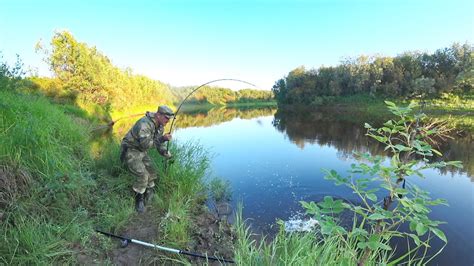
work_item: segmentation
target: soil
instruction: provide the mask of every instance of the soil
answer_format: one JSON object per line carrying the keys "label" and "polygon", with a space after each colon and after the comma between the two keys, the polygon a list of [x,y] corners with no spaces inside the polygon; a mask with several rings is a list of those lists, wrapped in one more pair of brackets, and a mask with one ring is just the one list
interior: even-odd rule
{"label": "soil", "polygon": [[[142,214],[136,214],[131,220],[128,225],[119,235],[150,243],[160,243],[156,240],[159,236],[157,227],[158,223],[151,218],[153,217],[157,217],[152,209],[148,208],[146,212]],[[134,244],[130,244],[124,248],[120,246],[121,242],[117,240],[117,247],[109,252],[108,256],[114,265],[128,265],[149,264],[153,264],[153,258],[157,255],[157,251],[151,248],[146,247]]]}
{"label": "soil", "polygon": [[[233,259],[233,248],[235,237],[231,224],[227,222],[227,218],[230,213],[226,211],[224,216],[209,211],[204,207],[193,213],[191,242],[185,247],[176,247],[171,244],[166,246],[172,248],[181,249],[192,252],[229,259]],[[126,247],[120,247],[120,241],[117,239],[117,246],[108,252],[106,259],[115,265],[173,265],[178,262],[172,260],[177,258],[175,254],[131,243]],[[132,218],[125,229],[117,234],[126,237],[158,245],[162,245],[160,241],[159,221],[153,220],[164,215],[148,207],[145,213],[141,214],[137,214]],[[194,265],[201,265],[207,263],[205,259],[186,256],[189,262]],[[88,264],[87,258],[78,256],[78,262]],[[222,263],[209,260],[208,265],[222,265]]]}

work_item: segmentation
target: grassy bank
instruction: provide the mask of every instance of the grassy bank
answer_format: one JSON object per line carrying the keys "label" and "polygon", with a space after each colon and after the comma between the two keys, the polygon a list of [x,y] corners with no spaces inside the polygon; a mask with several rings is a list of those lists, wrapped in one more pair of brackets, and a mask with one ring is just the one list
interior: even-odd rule
{"label": "grassy bank", "polygon": [[[112,240],[95,235],[94,228],[100,228],[106,231],[120,233],[137,217],[133,207],[133,198],[130,189],[133,178],[121,167],[118,158],[119,140],[112,138],[91,139],[90,131],[94,126],[86,112],[72,105],[55,105],[42,96],[27,95],[0,90],[1,105],[0,128],[0,216],[1,223],[0,232],[1,242],[6,244],[0,245],[0,264],[24,264],[33,265],[59,263],[85,263],[79,259],[87,257],[91,263],[107,263],[109,259],[108,252],[115,247]],[[161,172],[157,196],[152,204],[154,210],[152,219],[159,229],[156,237],[160,243],[186,248],[194,231],[192,219],[193,210],[200,209],[206,196],[203,178],[208,165],[208,158],[199,146],[190,144],[172,147],[172,153],[176,155],[176,162],[168,168],[168,173]],[[159,169],[163,169],[161,156],[152,151],[152,156]]]}
{"label": "grassy bank", "polygon": [[393,99],[377,97],[372,96],[368,94],[358,94],[353,96],[343,97],[326,97],[317,105],[301,105],[297,104],[285,105],[279,105],[279,111],[305,113],[321,110],[332,112],[340,118],[347,115],[348,120],[354,119],[354,113],[358,114],[357,117],[366,117],[372,119],[376,119],[384,120],[391,116],[391,114],[386,107],[385,101],[390,101],[402,106],[414,102],[419,105],[413,109],[417,112],[422,112],[429,115],[442,116],[468,117],[474,115],[474,94],[468,94],[459,95],[451,94],[443,94],[437,98],[426,98],[408,99],[398,98]]}
{"label": "grassy bank", "polygon": [[[196,223],[195,216],[206,211],[203,204],[207,197],[204,181],[209,165],[209,156],[200,146],[190,143],[171,146],[176,160],[165,173],[162,158],[154,151],[150,153],[159,170],[160,177],[157,194],[145,219],[136,214],[133,207],[133,196],[130,189],[133,179],[121,166],[118,158],[120,134],[112,131],[112,136],[102,137],[91,134],[98,120],[88,111],[73,105],[51,103],[48,98],[0,90],[1,105],[0,128],[0,236],[2,243],[8,243],[0,246],[0,264],[113,264],[113,254],[117,244],[106,237],[95,235],[94,228],[118,234],[136,232],[131,226],[149,226],[157,229],[149,233],[152,243],[195,251],[195,242],[204,241],[194,234],[201,228],[208,229],[211,225]],[[299,265],[331,263],[345,265],[354,265],[362,258],[364,247],[358,246],[357,235],[330,235],[324,236],[306,233],[286,234],[282,228],[274,240],[256,242],[239,215],[235,227],[237,238],[234,246],[227,241],[227,247],[233,250],[236,262],[240,265]],[[139,257],[141,263],[189,263],[188,258],[152,253],[149,257]],[[391,258],[391,252],[381,249],[375,247],[365,263],[372,264],[387,263]],[[219,239],[220,223],[212,233]]]}
{"label": "grassy bank", "polygon": [[199,112],[203,112],[208,111],[214,108],[219,107],[237,108],[241,109],[250,108],[277,107],[277,105],[276,101],[271,101],[265,102],[261,101],[263,102],[236,102],[228,103],[223,105],[219,105],[208,103],[200,104],[186,103],[182,105],[181,110],[181,111],[189,113]]}

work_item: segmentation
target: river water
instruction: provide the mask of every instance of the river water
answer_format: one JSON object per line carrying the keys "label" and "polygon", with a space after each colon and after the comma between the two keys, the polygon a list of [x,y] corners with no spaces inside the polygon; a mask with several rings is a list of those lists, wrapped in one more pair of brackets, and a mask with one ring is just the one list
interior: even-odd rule
{"label": "river water", "polygon": [[[212,154],[212,175],[229,180],[233,191],[233,204],[243,203],[243,217],[248,219],[255,231],[266,234],[276,232],[276,219],[287,220],[298,217],[304,212],[298,201],[319,201],[326,195],[357,202],[357,197],[346,187],[333,185],[333,182],[325,180],[322,169],[334,169],[343,176],[353,163],[357,163],[353,152],[368,152],[374,155],[383,154],[383,147],[365,136],[364,122],[375,124],[383,122],[383,118],[374,118],[369,115],[350,112],[319,111],[286,113],[269,108],[240,110],[220,108],[207,111],[184,114],[178,117],[174,139],[178,142],[197,142]],[[464,162],[464,169],[431,170],[423,172],[426,178],[410,177],[406,180],[408,185],[415,184],[430,192],[432,198],[445,198],[450,206],[435,206],[429,218],[448,222],[439,227],[446,233],[449,242],[442,253],[432,261],[433,264],[448,265],[474,265],[474,183],[474,149],[473,132],[465,132],[441,147],[445,160],[459,160]],[[432,242],[434,251],[442,247],[442,241],[436,240]],[[380,194],[377,198],[381,199],[384,195]]]}

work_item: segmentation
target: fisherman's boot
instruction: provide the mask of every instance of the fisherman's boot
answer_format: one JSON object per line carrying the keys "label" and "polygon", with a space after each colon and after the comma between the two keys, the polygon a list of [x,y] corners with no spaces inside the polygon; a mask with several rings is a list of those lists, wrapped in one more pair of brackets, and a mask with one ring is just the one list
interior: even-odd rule
{"label": "fisherman's boot", "polygon": [[139,213],[143,213],[145,211],[144,200],[144,194],[138,193],[136,193],[135,202],[136,211]]}
{"label": "fisherman's boot", "polygon": [[144,194],[144,198],[146,206],[147,204],[148,206],[153,199],[154,193],[154,189],[152,188],[147,188]]}

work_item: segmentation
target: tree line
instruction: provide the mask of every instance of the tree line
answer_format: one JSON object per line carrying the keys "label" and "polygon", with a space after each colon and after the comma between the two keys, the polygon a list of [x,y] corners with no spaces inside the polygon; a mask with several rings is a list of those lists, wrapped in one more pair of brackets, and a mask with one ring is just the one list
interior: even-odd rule
{"label": "tree line", "polygon": [[[14,66],[9,67],[0,56],[0,84],[2,88],[13,87],[14,80],[20,80],[27,81],[27,86],[59,101],[73,102],[81,106],[95,106],[105,110],[122,110],[134,106],[147,106],[159,104],[165,104],[172,105],[181,101],[192,88],[173,88],[169,85],[157,80],[153,80],[145,76],[134,74],[130,68],[121,69],[113,65],[112,61],[95,47],[78,41],[74,37],[69,31],[61,31],[54,34],[48,46],[37,43],[36,48],[37,52],[44,54],[44,60],[49,66],[54,75],[52,78],[35,76],[23,79],[25,73],[22,69],[23,64],[19,58]],[[269,91],[263,91],[247,89],[235,91],[226,88],[210,87],[204,87],[194,94],[189,100],[195,103],[224,104],[246,102],[268,101],[273,99],[273,93]]]}
{"label": "tree line", "polygon": [[[232,89],[213,86],[205,86],[200,89],[191,95],[186,101],[186,103],[195,104],[203,104],[222,105],[234,103],[246,103],[265,102],[274,101],[274,97],[272,92],[263,90],[247,89],[243,89],[236,91],[230,90]],[[181,87],[177,88],[172,88],[173,92],[180,102],[193,91],[196,87]]]}
{"label": "tree line", "polygon": [[288,75],[276,81],[272,89],[278,104],[320,105],[331,101],[340,96],[348,96],[363,94],[374,96],[411,98],[416,97],[435,97],[443,93],[474,93],[474,47],[467,43],[463,45],[455,43],[450,47],[436,50],[432,55],[424,52],[406,52],[395,57],[375,56],[367,56],[363,55],[356,58],[344,59],[338,66],[306,70],[304,66],[299,67],[289,72]]}

